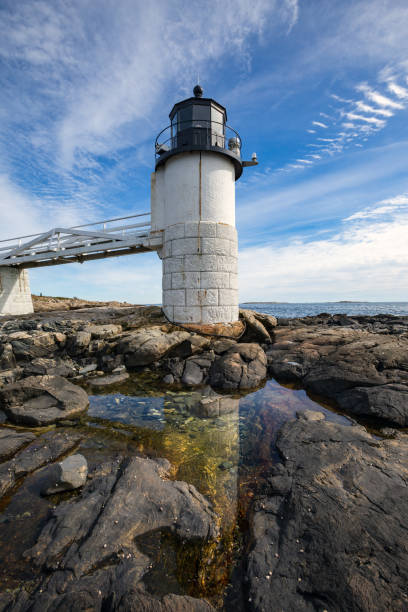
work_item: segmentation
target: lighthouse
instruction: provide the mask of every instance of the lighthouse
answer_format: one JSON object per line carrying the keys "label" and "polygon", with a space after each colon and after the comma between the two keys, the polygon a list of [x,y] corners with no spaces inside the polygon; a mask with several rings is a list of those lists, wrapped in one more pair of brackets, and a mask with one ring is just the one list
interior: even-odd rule
{"label": "lighthouse", "polygon": [[155,170],[151,179],[151,236],[156,236],[162,246],[157,251],[162,260],[162,305],[164,313],[171,322],[201,324],[230,323],[238,320],[238,239],[235,224],[235,183],[240,177],[245,166],[257,165],[256,155],[249,161],[241,161],[241,140],[239,134],[227,124],[227,112],[224,106],[213,99],[203,97],[203,89],[198,85],[193,90],[194,96],[175,104],[169,114],[170,125],[160,132],[155,143]]}

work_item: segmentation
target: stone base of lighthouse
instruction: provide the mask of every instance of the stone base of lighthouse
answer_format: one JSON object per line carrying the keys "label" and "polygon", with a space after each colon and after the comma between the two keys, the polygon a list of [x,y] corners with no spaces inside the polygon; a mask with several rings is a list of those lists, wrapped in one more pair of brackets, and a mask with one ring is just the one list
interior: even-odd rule
{"label": "stone base of lighthouse", "polygon": [[163,310],[170,321],[184,323],[211,324],[221,322],[225,323],[237,321],[239,317],[238,306],[238,285],[237,262],[238,251],[237,234],[235,227],[221,222],[195,222],[177,223],[166,228],[164,232],[164,243],[160,254],[163,266]]}
{"label": "stone base of lighthouse", "polygon": [[31,296],[28,271],[24,269],[0,266],[0,315],[17,315],[33,313],[33,306]]}

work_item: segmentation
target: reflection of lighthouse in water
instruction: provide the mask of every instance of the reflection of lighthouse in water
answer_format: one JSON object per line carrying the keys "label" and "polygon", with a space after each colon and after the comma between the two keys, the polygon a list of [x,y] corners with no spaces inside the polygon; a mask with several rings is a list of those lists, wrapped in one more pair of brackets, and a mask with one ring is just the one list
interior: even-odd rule
{"label": "reflection of lighthouse in water", "polygon": [[[184,396],[186,415],[182,414],[184,423],[166,437],[165,444],[169,451],[172,445],[172,459],[167,455],[174,464],[178,466],[177,479],[192,483],[205,495],[210,498],[221,520],[223,529],[227,528],[236,522],[238,493],[237,486],[238,468],[240,452],[239,441],[239,399],[215,394],[203,396],[198,393],[191,393],[188,397]],[[179,414],[180,406],[176,398],[174,403],[170,402],[165,408],[166,423],[171,424],[173,407]]]}

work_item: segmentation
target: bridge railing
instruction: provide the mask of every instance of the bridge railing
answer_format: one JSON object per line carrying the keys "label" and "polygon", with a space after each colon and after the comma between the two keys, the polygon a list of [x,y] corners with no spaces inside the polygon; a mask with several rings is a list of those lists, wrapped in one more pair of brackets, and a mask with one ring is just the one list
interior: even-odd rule
{"label": "bridge railing", "polygon": [[45,233],[26,235],[13,238],[0,240],[0,265],[15,264],[45,257],[49,254],[63,256],[72,253],[81,254],[81,250],[88,253],[94,250],[100,250],[104,244],[117,247],[142,238],[149,235],[150,227],[150,212],[108,219],[67,228],[55,228]]}

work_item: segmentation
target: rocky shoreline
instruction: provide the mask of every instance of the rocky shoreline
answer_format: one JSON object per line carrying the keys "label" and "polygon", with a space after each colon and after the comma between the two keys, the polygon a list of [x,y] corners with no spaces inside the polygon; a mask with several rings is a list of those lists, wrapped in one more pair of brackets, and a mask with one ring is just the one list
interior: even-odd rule
{"label": "rocky shoreline", "polygon": [[[45,485],[55,463],[76,452],[81,436],[75,425],[88,410],[88,390],[106,388],[125,382],[131,372],[150,372],[171,389],[206,389],[201,406],[207,416],[229,410],[229,397],[261,387],[269,376],[304,389],[331,402],[334,408],[359,420],[349,426],[327,422],[321,413],[309,411],[286,423],[278,434],[277,448],[280,458],[269,475],[267,486],[257,492],[250,508],[248,532],[239,573],[245,586],[231,585],[241,595],[226,598],[223,609],[268,610],[408,610],[407,484],[408,416],[408,317],[327,315],[285,320],[243,309],[239,326],[208,330],[170,325],[158,307],[107,306],[45,312],[0,319],[0,492],[6,502],[28,475]],[[183,542],[205,542],[217,539],[219,520],[206,499],[191,484],[171,479],[171,465],[164,459],[119,456],[90,470],[76,496],[59,502],[45,520],[33,546],[23,552],[26,561],[38,568],[38,578],[32,583],[0,593],[0,610],[159,610],[168,611],[221,609],[210,602],[180,593],[150,594],[142,580],[152,563],[136,542],[142,534],[166,530]]]}

